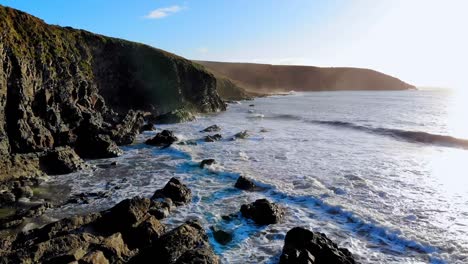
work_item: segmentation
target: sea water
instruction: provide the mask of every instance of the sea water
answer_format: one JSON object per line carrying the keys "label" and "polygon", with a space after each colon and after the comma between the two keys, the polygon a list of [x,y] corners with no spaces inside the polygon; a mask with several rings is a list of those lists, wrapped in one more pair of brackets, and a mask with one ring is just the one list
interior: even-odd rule
{"label": "sea water", "polygon": [[[115,159],[90,161],[97,169],[51,178],[46,184],[64,200],[70,194],[94,191],[111,191],[111,197],[93,200],[88,204],[70,204],[47,212],[46,216],[51,220],[75,214],[107,209],[123,199],[139,195],[149,197],[172,177],[178,177],[192,189],[193,201],[188,205],[180,207],[164,222],[170,229],[189,219],[200,219],[207,230],[211,244],[223,263],[274,263],[278,261],[286,232],[293,227],[300,226],[324,233],[341,247],[348,248],[360,263],[468,263],[468,140],[468,131],[464,101],[455,94],[445,91],[357,92],[329,92],[293,93],[287,96],[274,96],[230,104],[227,111],[198,117],[194,122],[170,125],[157,125],[157,130],[141,134],[135,144],[124,147],[124,155]],[[261,227],[241,217],[229,221],[223,220],[222,215],[238,214],[241,205],[260,198],[265,198],[285,208],[286,216],[282,223]],[[142,144],[162,129],[173,130],[183,144],[176,144],[164,149]],[[239,175],[247,176],[263,187],[263,192],[246,192],[234,188],[234,184]],[[220,126],[223,139],[217,142],[205,142],[201,139],[208,134],[199,131],[213,124]],[[213,227],[233,233],[233,240],[225,246],[214,241],[211,229]],[[199,168],[199,161],[214,157],[216,164],[204,169]],[[246,129],[250,136],[245,139],[231,140],[235,134]],[[104,166],[112,161],[118,161],[117,166]]]}

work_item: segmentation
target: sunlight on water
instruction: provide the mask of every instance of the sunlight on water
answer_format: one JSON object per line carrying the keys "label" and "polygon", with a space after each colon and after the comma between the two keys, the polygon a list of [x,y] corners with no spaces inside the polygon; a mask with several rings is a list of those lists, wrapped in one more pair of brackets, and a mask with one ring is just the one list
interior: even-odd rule
{"label": "sunlight on water", "polygon": [[448,99],[446,118],[448,134],[452,135],[459,138],[468,139],[468,91],[464,90],[458,90],[456,91],[451,91],[450,97]]}

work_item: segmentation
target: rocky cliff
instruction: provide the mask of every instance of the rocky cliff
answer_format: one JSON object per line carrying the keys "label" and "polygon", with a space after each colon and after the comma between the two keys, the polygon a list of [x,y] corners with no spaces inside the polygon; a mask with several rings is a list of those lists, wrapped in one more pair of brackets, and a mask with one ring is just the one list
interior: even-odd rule
{"label": "rocky cliff", "polygon": [[131,143],[143,121],[143,114],[158,115],[181,109],[196,112],[209,112],[226,109],[216,90],[217,79],[201,66],[183,58],[145,45],[103,36],[80,30],[49,25],[37,18],[14,9],[0,6],[0,180],[14,177],[31,176],[45,170],[50,157],[60,157],[62,165],[76,158],[75,151],[82,157],[95,158],[119,155],[117,145]]}
{"label": "rocky cliff", "polygon": [[351,90],[402,90],[414,88],[413,86],[393,77],[373,70],[356,68],[324,68],[309,66],[295,66],[241,63],[212,62],[206,61],[196,61],[215,73],[230,78],[236,85],[246,89],[249,92],[265,93],[295,91]]}

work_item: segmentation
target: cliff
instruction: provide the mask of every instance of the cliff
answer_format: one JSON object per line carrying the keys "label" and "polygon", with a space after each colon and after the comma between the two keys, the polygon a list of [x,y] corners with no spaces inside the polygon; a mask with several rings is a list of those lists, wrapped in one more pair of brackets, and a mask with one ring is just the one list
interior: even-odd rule
{"label": "cliff", "polygon": [[[31,176],[44,167],[44,162],[53,150],[71,147],[71,157],[75,158],[74,149],[81,157],[94,158],[114,156],[120,154],[117,145],[131,143],[143,120],[143,113],[156,116],[175,110],[183,109],[194,112],[207,112],[225,110],[225,105],[216,91],[217,81],[215,76],[199,65],[173,54],[141,44],[94,34],[81,30],[50,25],[37,18],[14,9],[0,6],[0,180],[13,177]],[[68,156],[60,152],[61,157]]]}
{"label": "cliff", "polygon": [[309,66],[295,66],[243,63],[212,62],[206,61],[195,61],[203,65],[214,73],[230,78],[236,85],[241,87],[250,92],[264,93],[285,92],[293,90],[298,91],[360,90],[402,90],[415,88],[413,86],[393,77],[373,70],[357,68],[324,68]]}

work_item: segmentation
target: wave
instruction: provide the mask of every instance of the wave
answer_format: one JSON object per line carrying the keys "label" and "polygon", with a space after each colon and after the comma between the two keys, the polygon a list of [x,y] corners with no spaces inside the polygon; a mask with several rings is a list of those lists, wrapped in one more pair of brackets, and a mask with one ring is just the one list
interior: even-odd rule
{"label": "wave", "polygon": [[419,143],[440,145],[448,147],[452,147],[468,149],[468,140],[454,137],[446,135],[434,134],[426,132],[418,131],[412,131],[396,129],[382,128],[375,128],[366,126],[358,125],[353,123],[341,121],[322,121],[312,120],[311,123],[340,127],[363,131],[365,132],[397,138],[403,139],[407,141]]}

